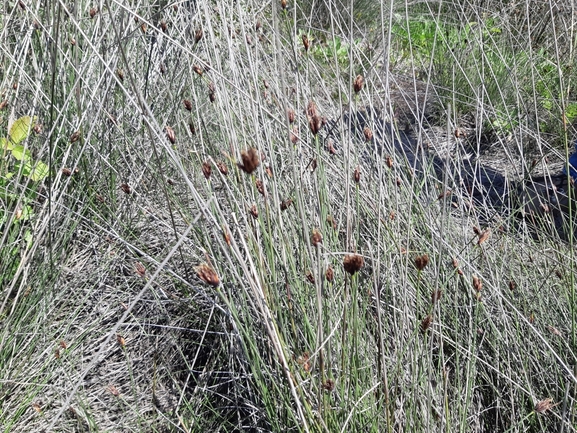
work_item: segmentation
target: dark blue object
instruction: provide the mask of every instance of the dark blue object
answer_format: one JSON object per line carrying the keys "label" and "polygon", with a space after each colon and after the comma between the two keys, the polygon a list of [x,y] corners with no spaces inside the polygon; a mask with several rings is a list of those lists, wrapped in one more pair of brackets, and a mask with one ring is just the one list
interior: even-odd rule
{"label": "dark blue object", "polygon": [[[577,139],[574,144],[575,148],[575,152],[569,157],[569,166],[570,174],[571,178],[575,181],[577,181]],[[563,169],[563,173],[566,174],[567,173],[566,168],[564,165]]]}

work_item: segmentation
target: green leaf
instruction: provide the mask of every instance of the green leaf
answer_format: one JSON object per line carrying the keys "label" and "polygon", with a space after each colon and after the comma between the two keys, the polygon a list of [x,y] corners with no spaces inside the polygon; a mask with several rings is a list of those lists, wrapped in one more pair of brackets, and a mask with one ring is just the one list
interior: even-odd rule
{"label": "green leaf", "polygon": [[25,161],[31,158],[31,153],[29,149],[25,149],[24,146],[20,145],[14,145],[12,149],[12,154],[14,158],[20,161]]}
{"label": "green leaf", "polygon": [[29,134],[31,129],[34,125],[35,120],[29,116],[23,116],[14,122],[10,129],[9,133],[9,137],[13,144],[17,145],[26,138]]}
{"label": "green leaf", "polygon": [[8,150],[12,150],[13,146],[11,143],[4,138],[0,138],[0,150],[3,151],[4,149]]}
{"label": "green leaf", "polygon": [[[30,230],[26,230],[23,237],[26,242],[27,246],[27,248],[30,248],[32,246],[33,238],[32,233]],[[31,217],[31,212],[30,215]]]}
{"label": "green leaf", "polygon": [[33,215],[33,210],[31,206],[27,205],[25,205],[21,210],[20,216],[16,219],[19,222],[21,222],[29,220]]}
{"label": "green leaf", "polygon": [[15,173],[19,173],[24,176],[27,177],[29,176],[32,169],[30,162],[26,162],[25,161],[17,163],[14,165]]}
{"label": "green leaf", "polygon": [[566,116],[570,122],[574,122],[572,121],[577,118],[577,103],[569,103],[566,109]]}
{"label": "green leaf", "polygon": [[41,161],[37,161],[34,167],[30,172],[29,176],[31,180],[36,181],[40,181],[44,179],[48,176],[49,172],[49,169],[47,165]]}

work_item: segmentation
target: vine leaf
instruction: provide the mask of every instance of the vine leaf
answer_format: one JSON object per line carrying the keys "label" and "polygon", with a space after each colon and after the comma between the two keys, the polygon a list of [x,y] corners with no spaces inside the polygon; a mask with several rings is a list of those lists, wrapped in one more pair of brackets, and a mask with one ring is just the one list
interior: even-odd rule
{"label": "vine leaf", "polygon": [[27,138],[35,122],[35,118],[28,116],[23,116],[15,121],[10,128],[9,135],[10,140],[13,145],[17,145],[22,141]]}

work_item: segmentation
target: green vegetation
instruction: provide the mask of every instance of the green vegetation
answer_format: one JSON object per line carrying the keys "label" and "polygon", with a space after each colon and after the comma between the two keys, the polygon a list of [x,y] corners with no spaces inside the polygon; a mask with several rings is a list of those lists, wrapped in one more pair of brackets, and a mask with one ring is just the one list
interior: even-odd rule
{"label": "green vegetation", "polygon": [[25,141],[34,125],[35,120],[27,115],[13,122],[5,138],[0,138],[0,148],[3,152],[3,157],[0,166],[0,198],[3,205],[0,209],[0,234],[5,242],[0,254],[0,258],[5,265],[0,276],[0,288],[11,283],[21,262],[20,258],[21,240],[30,248],[32,240],[32,232],[27,223],[34,217],[33,203],[37,197],[37,187],[48,175],[49,169],[41,160],[34,161],[31,150],[26,146]]}
{"label": "green vegetation", "polygon": [[539,131],[554,134],[557,138],[556,145],[564,143],[567,124],[575,123],[577,110],[575,102],[570,102],[570,95],[575,93],[577,82],[577,72],[574,67],[574,53],[568,56],[552,53],[544,45],[535,47],[532,52],[511,43],[512,34],[507,31],[505,20],[485,16],[477,21],[456,20],[454,15],[451,21],[443,21],[429,15],[418,15],[405,20],[398,18],[391,28],[392,40],[397,43],[395,61],[399,66],[408,64],[421,71],[420,75],[428,78],[438,86],[441,98],[447,104],[453,104],[458,113],[465,113],[481,109],[486,112],[485,126],[502,134],[511,133],[529,118],[538,118]]}
{"label": "green vegetation", "polygon": [[[495,0],[465,3],[344,1],[330,2],[271,1],[116,2],[66,4],[24,0],[0,5],[0,323],[0,432],[125,432],[284,431],[315,432],[515,432],[576,431],[577,306],[572,208],[558,213],[551,188],[531,211],[519,200],[527,173],[557,174],[574,147],[577,106],[574,34],[575,17],[552,6],[528,2],[519,6]],[[462,175],[468,167],[490,167],[511,187],[499,207]]]}

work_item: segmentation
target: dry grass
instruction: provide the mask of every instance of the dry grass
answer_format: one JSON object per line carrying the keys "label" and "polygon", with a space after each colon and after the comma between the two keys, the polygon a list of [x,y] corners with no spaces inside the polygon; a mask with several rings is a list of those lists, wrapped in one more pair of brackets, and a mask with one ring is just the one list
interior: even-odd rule
{"label": "dry grass", "polygon": [[[505,10],[510,21],[488,14],[496,5],[424,3],[414,6],[365,2],[352,11],[350,4],[318,6],[254,2],[114,3],[107,0],[100,4],[20,2],[2,5],[0,20],[0,129],[23,115],[36,116],[43,127],[25,141],[35,157],[52,167],[42,186],[17,173],[3,188],[0,232],[2,286],[0,356],[0,425],[3,431],[180,431],[574,431],[576,315],[573,238],[563,242],[549,217],[521,220],[514,215],[521,207],[513,191],[498,206],[495,199],[472,194],[462,183],[467,164],[506,173],[507,182],[517,186],[536,167],[544,174],[557,172],[571,150],[575,71],[563,69],[574,56],[575,20],[551,1],[545,9],[529,4]],[[422,18],[436,24],[435,42],[401,33]],[[29,200],[35,215],[25,222],[12,215]],[[475,22],[466,42],[454,28]],[[14,168],[7,154],[0,164],[0,176]],[[563,215],[568,230],[572,232],[572,218]]]}

